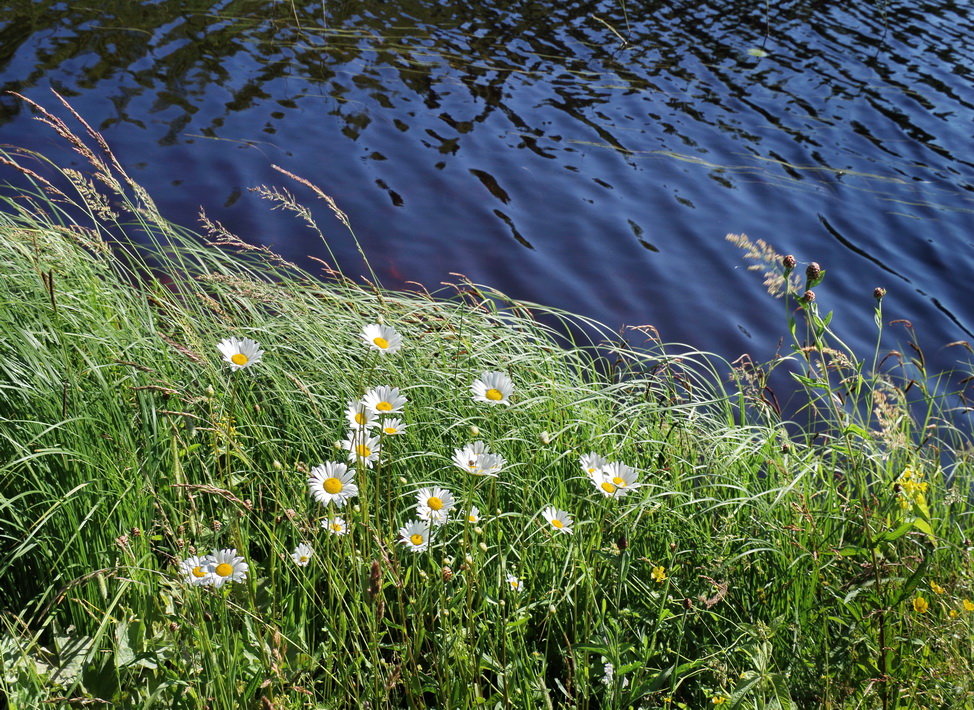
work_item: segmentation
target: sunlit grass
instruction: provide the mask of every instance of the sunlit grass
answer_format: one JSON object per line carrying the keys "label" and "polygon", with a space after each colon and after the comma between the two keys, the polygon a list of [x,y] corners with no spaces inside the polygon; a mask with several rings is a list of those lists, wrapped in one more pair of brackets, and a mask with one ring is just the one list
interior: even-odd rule
{"label": "sunlit grass", "polygon": [[[642,347],[629,346],[605,328],[461,282],[453,299],[387,292],[337,276],[324,281],[207,223],[207,240],[168,223],[96,141],[92,152],[50,114],[43,115],[93,163],[94,180],[22,154],[4,157],[33,172],[35,189],[11,193],[0,216],[0,565],[2,691],[13,708],[79,706],[223,708],[712,707],[966,707],[974,704],[971,670],[974,593],[968,435],[951,424],[940,393],[913,369],[898,372],[846,349],[811,300],[787,288],[785,298],[794,351],[769,365],[732,368],[713,355],[667,349],[649,335]],[[764,389],[771,371],[791,370],[805,395],[793,422],[781,422]],[[359,411],[396,417],[398,433],[348,428]],[[589,332],[600,347],[564,346],[565,332]],[[289,204],[287,192],[263,190],[276,205]],[[551,329],[535,315],[576,327]]]}

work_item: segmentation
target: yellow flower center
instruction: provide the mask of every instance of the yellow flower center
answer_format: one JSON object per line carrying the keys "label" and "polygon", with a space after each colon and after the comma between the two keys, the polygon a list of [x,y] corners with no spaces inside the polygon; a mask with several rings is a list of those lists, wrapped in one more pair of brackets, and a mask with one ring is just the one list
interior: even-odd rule
{"label": "yellow flower center", "polygon": [[468,522],[473,523],[474,523],[478,522],[479,518],[475,515],[469,515],[468,518]]}
{"label": "yellow flower center", "polygon": [[233,572],[233,568],[230,564],[226,563],[222,563],[217,565],[215,569],[216,574],[222,577],[226,577],[230,576]]}
{"label": "yellow flower center", "polygon": [[589,468],[587,470],[589,474],[593,474],[598,470],[595,468]]}
{"label": "yellow flower center", "polygon": [[354,416],[354,420],[356,424],[361,425],[366,424],[367,420],[366,414],[362,412],[357,412]]}
{"label": "yellow flower center", "polygon": [[205,577],[206,573],[201,566],[197,566],[192,569],[192,573],[194,577],[200,578]]}
{"label": "yellow flower center", "polygon": [[387,349],[389,346],[389,342],[384,338],[380,336],[373,339],[373,343],[380,349]]}
{"label": "yellow flower center", "polygon": [[331,525],[331,529],[336,532],[341,532],[343,528],[342,524],[335,522],[334,521]]}
{"label": "yellow flower center", "polygon": [[515,580],[510,580],[509,584],[510,584],[511,588],[516,590],[519,586],[520,583],[519,580],[513,579]]}
{"label": "yellow flower center", "polygon": [[390,411],[393,409],[393,405],[387,401],[383,401],[376,404],[375,408],[380,411]]}
{"label": "yellow flower center", "polygon": [[490,388],[485,393],[485,398],[492,401],[499,401],[503,399],[503,395],[498,389]]}
{"label": "yellow flower center", "polygon": [[615,492],[617,488],[614,484],[607,481],[603,481],[600,485],[601,489],[606,492],[610,494]]}
{"label": "yellow flower center", "polygon": [[337,477],[329,477],[322,482],[323,489],[330,494],[337,494],[343,490],[343,484]]}
{"label": "yellow flower center", "polygon": [[554,517],[551,521],[552,526],[559,529],[564,527],[564,523],[559,519]]}
{"label": "yellow flower center", "polygon": [[437,511],[441,510],[444,506],[442,499],[436,496],[432,496],[427,499],[427,504],[430,509]]}
{"label": "yellow flower center", "polygon": [[424,541],[423,535],[415,533],[410,536],[409,540],[413,545],[418,546],[422,545]]}
{"label": "yellow flower center", "polygon": [[239,366],[244,366],[249,362],[249,358],[245,354],[241,353],[237,353],[232,355],[230,359],[233,363]]}
{"label": "yellow flower center", "polygon": [[309,562],[309,557],[303,555],[299,557],[299,561],[301,564],[305,564]]}
{"label": "yellow flower center", "polygon": [[372,452],[370,448],[364,444],[356,445],[356,452],[359,457],[363,458],[367,458],[371,456]]}
{"label": "yellow flower center", "polygon": [[383,430],[384,433],[388,435],[394,435],[396,434],[398,430],[396,428],[392,427],[385,427]]}
{"label": "yellow flower center", "polygon": [[617,477],[613,477],[612,482],[618,487],[624,487],[626,486],[626,482],[623,478],[616,476]]}

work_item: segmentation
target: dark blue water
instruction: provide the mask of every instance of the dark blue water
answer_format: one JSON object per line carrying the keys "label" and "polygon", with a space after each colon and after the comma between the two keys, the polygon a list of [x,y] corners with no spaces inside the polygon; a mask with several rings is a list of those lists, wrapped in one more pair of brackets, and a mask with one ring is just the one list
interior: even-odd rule
{"label": "dark blue water", "polygon": [[[974,265],[974,39],[969,3],[944,0],[775,1],[716,0],[556,2],[407,2],[104,0],[96,3],[3,0],[0,10],[0,85],[54,108],[53,87],[105,135],[122,161],[174,221],[192,225],[200,207],[251,242],[270,245],[290,258],[329,257],[326,247],[299,223],[261,202],[248,187],[281,184],[312,205],[313,194],[270,169],[275,163],[319,185],[347,212],[373,266],[389,288],[417,281],[432,288],[459,272],[514,296],[575,311],[616,326],[653,324],[664,337],[733,358],[745,351],[765,360],[785,331],[783,304],[770,298],[724,234],[742,232],[829,270],[817,298],[823,310],[836,309],[835,327],[860,353],[872,350],[873,287],[887,288],[886,317],[912,320],[932,368],[951,368],[962,349],[943,346],[973,336],[974,308],[970,286]],[[37,149],[65,165],[81,164],[19,101],[0,98],[0,142]],[[314,205],[340,267],[353,274],[362,271],[351,240],[324,205]]]}

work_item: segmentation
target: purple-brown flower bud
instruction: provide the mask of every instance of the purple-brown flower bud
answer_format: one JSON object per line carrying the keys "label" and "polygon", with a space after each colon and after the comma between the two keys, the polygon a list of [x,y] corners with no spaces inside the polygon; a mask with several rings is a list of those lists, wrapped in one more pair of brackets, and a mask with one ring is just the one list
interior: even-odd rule
{"label": "purple-brown flower bud", "polygon": [[817,262],[811,262],[806,268],[806,277],[810,282],[814,282],[820,278],[822,271],[820,266]]}
{"label": "purple-brown flower bud", "polygon": [[797,260],[794,256],[789,254],[783,257],[782,262],[783,267],[787,270],[793,270],[797,264]]}
{"label": "purple-brown flower bud", "polygon": [[876,287],[873,292],[873,296],[876,300],[880,300],[885,297],[886,293],[886,289],[880,287]]}
{"label": "purple-brown flower bud", "polygon": [[816,297],[815,293],[811,290],[807,290],[801,297],[802,302],[807,303],[805,304],[811,303],[815,301]]}

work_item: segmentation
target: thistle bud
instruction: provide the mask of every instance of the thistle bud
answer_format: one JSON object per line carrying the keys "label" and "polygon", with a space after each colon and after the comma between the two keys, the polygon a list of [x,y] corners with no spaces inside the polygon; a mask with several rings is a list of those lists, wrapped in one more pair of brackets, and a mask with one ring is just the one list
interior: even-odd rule
{"label": "thistle bud", "polygon": [[617,548],[621,551],[627,549],[628,545],[628,540],[626,536],[622,535],[616,541]]}
{"label": "thistle bud", "polygon": [[873,297],[877,300],[881,300],[885,297],[886,293],[886,289],[880,287],[876,287],[873,292]]}
{"label": "thistle bud", "polygon": [[796,258],[792,255],[785,255],[782,260],[782,266],[787,270],[793,270],[797,264]]}
{"label": "thistle bud", "polygon": [[806,269],[806,278],[811,282],[813,282],[820,278],[822,271],[820,265],[816,262],[811,262]]}
{"label": "thistle bud", "polygon": [[443,581],[448,582],[453,578],[454,574],[452,570],[449,566],[443,566],[441,572],[442,577]]}
{"label": "thistle bud", "polygon": [[811,290],[807,290],[801,297],[802,302],[808,304],[814,302],[816,298],[815,293]]}

